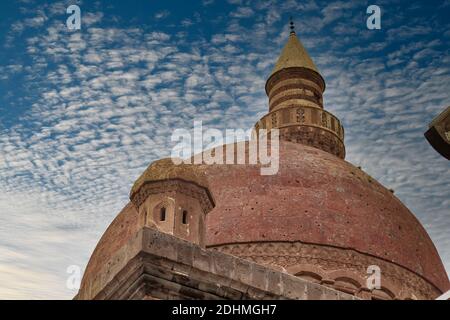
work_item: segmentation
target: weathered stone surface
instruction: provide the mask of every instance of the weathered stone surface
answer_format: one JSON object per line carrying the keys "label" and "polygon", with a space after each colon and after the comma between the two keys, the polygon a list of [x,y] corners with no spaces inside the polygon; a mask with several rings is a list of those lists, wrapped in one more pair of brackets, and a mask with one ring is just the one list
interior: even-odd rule
{"label": "weathered stone surface", "polygon": [[[436,250],[425,230],[407,208],[390,192],[361,170],[348,163],[320,150],[294,143],[280,142],[280,169],[276,176],[261,176],[258,165],[226,165],[198,166],[210,177],[209,186],[216,200],[216,206],[208,215],[206,221],[206,246],[216,248],[229,246],[227,253],[276,267],[294,266],[296,262],[323,266],[327,271],[348,269],[354,270],[353,277],[365,278],[368,265],[381,263],[393,283],[417,284],[429,293],[415,293],[412,287],[408,289],[397,286],[400,291],[408,291],[418,297],[437,296],[449,287],[447,276]],[[86,269],[83,283],[91,281],[98,276],[99,271],[119,249],[145,225],[133,205],[128,205],[117,217],[105,233],[96,248]],[[177,254],[172,243],[166,243],[158,249],[161,253]],[[297,243],[280,251],[279,243]],[[330,254],[329,248],[333,248],[334,262],[323,258]],[[253,250],[240,248],[247,243]],[[198,263],[208,264],[212,262],[198,260]],[[276,258],[272,256],[278,252],[283,252]],[[220,272],[221,266],[215,266]]]}
{"label": "weathered stone surface", "polygon": [[450,160],[450,106],[449,106],[430,123],[429,128],[425,134],[425,136],[428,141],[434,149],[447,159]]}
{"label": "weathered stone surface", "polygon": [[[141,299],[145,298],[162,299],[309,299],[313,298],[354,299],[351,295],[341,294],[327,287],[314,284],[290,275],[275,271],[242,259],[212,250],[203,249],[199,246],[149,228],[139,230],[139,236],[131,239],[125,246],[117,251],[118,257],[124,257],[121,253],[131,248],[140,248],[135,256],[128,255],[128,260],[120,262],[121,268],[108,269],[111,264],[107,264],[99,272],[100,276],[107,273],[108,277],[99,277],[96,283],[84,283],[76,299]],[[204,258],[208,255],[211,262],[201,264],[202,270],[194,267],[194,259],[185,259],[185,255]],[[167,251],[161,251],[160,248],[169,242],[173,243],[173,247],[180,252],[187,253],[175,255]],[[312,284],[314,289],[314,295],[308,296],[306,288]],[[222,265],[232,269],[227,271],[223,268],[216,268]],[[115,261],[117,258],[114,254],[111,259]],[[261,287],[266,281],[268,285]]]}

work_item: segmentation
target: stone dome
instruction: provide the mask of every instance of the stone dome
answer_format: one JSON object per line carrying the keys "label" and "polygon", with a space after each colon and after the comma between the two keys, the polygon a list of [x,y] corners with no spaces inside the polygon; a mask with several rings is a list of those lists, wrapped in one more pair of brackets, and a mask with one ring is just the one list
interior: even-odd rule
{"label": "stone dome", "polygon": [[[206,247],[249,260],[367,299],[433,299],[450,288],[449,281],[437,251],[427,233],[415,216],[388,190],[362,170],[345,161],[344,129],[338,118],[323,109],[324,80],[296,36],[292,31],[273,73],[266,82],[266,91],[269,98],[269,112],[255,126],[255,131],[279,129],[280,139],[278,174],[262,176],[260,165],[215,164],[211,165],[174,165],[170,159],[160,160],[149,166],[132,188],[130,195],[132,200],[115,219],[104,234],[91,257],[85,272],[80,291],[95,287],[102,275],[101,269],[108,268],[115,253],[131,239],[146,225],[145,219],[146,211],[136,209],[136,198],[142,186],[172,180],[181,180],[204,188],[212,205],[205,210],[205,224],[202,230]],[[366,281],[375,266],[381,273],[381,287],[369,289]],[[249,146],[246,142],[244,148],[248,154]],[[185,190],[187,196],[194,194]]]}
{"label": "stone dome", "polygon": [[[316,251],[323,247],[353,251],[391,263],[406,269],[424,278],[442,291],[448,290],[449,286],[447,275],[436,249],[424,228],[412,213],[392,193],[367,174],[346,161],[321,150],[295,143],[280,141],[280,166],[278,174],[273,176],[261,176],[258,168],[250,166],[228,166],[225,170],[219,166],[210,166],[209,171],[211,192],[217,200],[216,206],[208,216],[207,223],[207,242],[209,246],[228,248],[229,252],[252,258],[263,263],[265,259],[258,260],[258,255],[263,258],[268,252],[258,252],[257,246],[246,245],[252,253],[247,255],[242,247],[234,251],[229,248],[236,244],[275,243],[295,243],[317,245],[312,251]],[[299,253],[295,249],[289,254],[295,257]],[[278,261],[266,260],[276,266]]]}
{"label": "stone dome", "polygon": [[[450,288],[447,275],[436,249],[424,228],[409,210],[388,190],[367,174],[344,160],[318,149],[291,142],[280,141],[280,162],[278,174],[271,176],[261,176],[259,165],[193,165],[191,169],[197,173],[192,175],[186,174],[186,168],[180,171],[183,177],[201,175],[215,200],[215,207],[206,217],[206,246],[277,268],[299,275],[306,270],[309,275],[324,277],[339,270],[343,264],[347,270],[354,268],[353,272],[345,272],[345,279],[351,278],[361,282],[369,265],[379,265],[390,282],[389,292],[396,298],[411,298],[406,292],[415,291],[415,298],[434,297]],[[105,233],[96,248],[87,267],[83,281],[92,281],[101,266],[142,227],[138,212],[130,203],[116,218]],[[160,165],[152,165],[142,174],[156,180],[166,177]],[[165,159],[162,164],[170,166]]]}

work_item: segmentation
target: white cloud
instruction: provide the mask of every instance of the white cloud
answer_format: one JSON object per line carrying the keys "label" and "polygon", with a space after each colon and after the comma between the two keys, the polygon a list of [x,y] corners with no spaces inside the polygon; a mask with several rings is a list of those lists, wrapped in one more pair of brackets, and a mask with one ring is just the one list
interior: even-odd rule
{"label": "white cloud", "polygon": [[154,17],[156,20],[160,20],[165,18],[169,16],[170,14],[171,13],[167,10],[163,10],[158,12],[154,15]]}
{"label": "white cloud", "polygon": [[254,11],[249,7],[238,7],[237,10],[231,13],[230,16],[234,18],[246,18],[251,17],[254,13]]}

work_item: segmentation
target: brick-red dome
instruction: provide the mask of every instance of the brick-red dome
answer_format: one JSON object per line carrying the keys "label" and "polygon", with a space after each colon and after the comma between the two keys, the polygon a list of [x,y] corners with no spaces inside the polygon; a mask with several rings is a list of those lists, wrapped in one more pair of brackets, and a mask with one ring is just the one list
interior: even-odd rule
{"label": "brick-red dome", "polygon": [[306,243],[319,244],[342,248],[348,248],[398,264],[422,276],[442,290],[449,288],[447,275],[436,249],[424,228],[411,212],[388,190],[371,177],[351,164],[324,151],[299,144],[280,141],[280,168],[278,174],[273,176],[261,176],[258,167],[250,166],[205,166],[211,191],[216,201],[216,206],[207,216],[207,243],[211,246],[235,243],[258,242],[300,241]]}
{"label": "brick-red dome", "polygon": [[[207,247],[246,243],[298,242],[346,250],[351,249],[368,256],[378,258],[409,270],[431,283],[443,292],[449,288],[447,275],[436,249],[424,228],[409,210],[388,190],[368,175],[348,162],[321,150],[295,143],[280,141],[280,167],[277,175],[261,176],[259,166],[249,165],[197,165],[194,170],[203,174],[217,206],[207,215],[206,241]],[[130,203],[116,218],[105,233],[96,248],[86,269],[82,285],[98,276],[98,272],[119,248],[125,244],[142,226],[135,208]]]}
{"label": "brick-red dome", "polygon": [[[325,284],[364,295],[362,283],[369,265],[378,265],[385,272],[383,292],[392,298],[432,298],[449,288],[448,278],[439,256],[428,234],[411,212],[388,190],[362,171],[345,161],[344,130],[338,118],[323,109],[323,94],[325,82],[295,34],[291,32],[289,39],[266,86],[269,102],[269,113],[256,124],[255,130],[278,128],[280,135],[280,166],[278,174],[271,176],[262,176],[258,165],[203,165],[175,167],[169,160],[162,160],[149,167],[133,187],[131,197],[147,182],[175,179],[190,181],[208,190],[215,203],[215,208],[206,215],[206,246],[211,247],[276,267],[281,267],[293,274],[305,274]],[[143,227],[144,221],[132,204],[128,204],[108,228],[96,248],[87,267],[82,284],[82,291],[88,283],[94,284],[102,276],[99,272],[120,248]]]}

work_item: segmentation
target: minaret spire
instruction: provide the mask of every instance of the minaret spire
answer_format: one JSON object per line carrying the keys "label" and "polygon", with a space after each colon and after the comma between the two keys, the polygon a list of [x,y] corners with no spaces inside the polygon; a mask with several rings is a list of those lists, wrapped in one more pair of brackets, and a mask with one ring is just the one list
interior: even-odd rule
{"label": "minaret spire", "polygon": [[290,18],[290,34],[295,34],[295,27],[292,16]]}
{"label": "minaret spire", "polygon": [[[293,22],[292,20],[290,25],[291,31],[288,40],[281,53],[271,74],[271,76],[283,69],[289,69],[287,68],[297,67],[304,68],[312,70],[317,73],[318,76],[321,77],[320,73],[307,51],[296,35],[294,28]],[[323,80],[322,81],[322,86],[326,86]]]}
{"label": "minaret spire", "polygon": [[279,128],[280,139],[303,144],[323,150],[341,158],[345,158],[344,130],[338,118],[323,108],[323,93],[325,89],[325,82],[307,51],[296,35],[294,23],[291,16],[290,21],[290,35],[284,47],[266,84],[266,92],[269,98],[269,112],[256,125],[256,130]]}

